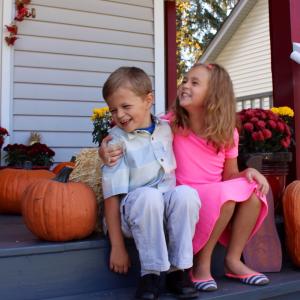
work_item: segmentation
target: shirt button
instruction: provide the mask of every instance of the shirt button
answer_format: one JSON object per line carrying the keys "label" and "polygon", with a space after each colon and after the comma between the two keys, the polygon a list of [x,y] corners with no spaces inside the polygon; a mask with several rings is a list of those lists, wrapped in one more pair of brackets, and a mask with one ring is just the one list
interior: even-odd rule
{"label": "shirt button", "polygon": [[164,160],[163,158],[160,159],[162,163]]}
{"label": "shirt button", "polygon": [[154,137],[151,137],[152,140],[154,140]]}

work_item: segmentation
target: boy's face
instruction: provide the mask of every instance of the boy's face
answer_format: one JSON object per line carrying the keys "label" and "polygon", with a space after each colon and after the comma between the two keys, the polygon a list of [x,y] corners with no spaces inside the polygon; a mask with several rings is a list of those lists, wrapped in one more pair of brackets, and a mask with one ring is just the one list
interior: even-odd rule
{"label": "boy's face", "polygon": [[151,108],[153,100],[153,97],[151,93],[147,95],[142,97],[135,94],[130,88],[126,87],[120,87],[110,96],[107,102],[113,119],[117,126],[127,132],[131,132],[139,128],[145,128],[151,126]]}

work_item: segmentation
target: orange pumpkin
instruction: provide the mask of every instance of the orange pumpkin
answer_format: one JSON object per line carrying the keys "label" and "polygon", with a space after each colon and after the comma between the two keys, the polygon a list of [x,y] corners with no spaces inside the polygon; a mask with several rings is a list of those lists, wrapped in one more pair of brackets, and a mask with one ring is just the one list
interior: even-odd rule
{"label": "orange pumpkin", "polygon": [[37,236],[42,239],[50,241],[66,241],[83,238],[91,234],[95,228],[97,213],[96,197],[92,189],[83,183],[77,182],[67,182],[70,173],[72,169],[65,167],[56,177],[54,180],[46,180],[30,185],[23,194],[22,208],[22,212],[25,223],[30,231]]}
{"label": "orange pumpkin", "polygon": [[284,219],[285,231],[287,247],[288,251],[293,263],[300,268],[300,180],[296,180],[289,184],[286,189],[283,196],[283,207]]}
{"label": "orange pumpkin", "polygon": [[0,171],[0,213],[21,214],[21,208],[22,194],[29,184],[45,179],[53,178],[55,176],[52,172],[45,170],[31,170],[21,169],[5,168]]}

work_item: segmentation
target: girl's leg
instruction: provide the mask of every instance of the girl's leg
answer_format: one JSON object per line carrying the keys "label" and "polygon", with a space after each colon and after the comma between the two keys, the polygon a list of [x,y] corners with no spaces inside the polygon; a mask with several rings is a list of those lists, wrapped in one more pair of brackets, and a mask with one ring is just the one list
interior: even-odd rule
{"label": "girl's leg", "polygon": [[204,247],[194,256],[193,275],[194,279],[201,279],[205,280],[211,278],[211,259],[213,250],[220,236],[228,224],[228,223],[232,217],[235,207],[235,202],[229,201],[223,205],[221,209],[220,216],[216,223],[208,241]]}
{"label": "girl's leg", "polygon": [[241,256],[244,248],[249,237],[257,221],[260,212],[261,206],[261,202],[254,193],[248,200],[241,203],[237,206],[233,219],[231,231],[231,236],[228,247],[227,252],[225,259],[225,269],[230,272],[239,275],[245,275],[253,273],[254,271],[246,266],[241,260]]}

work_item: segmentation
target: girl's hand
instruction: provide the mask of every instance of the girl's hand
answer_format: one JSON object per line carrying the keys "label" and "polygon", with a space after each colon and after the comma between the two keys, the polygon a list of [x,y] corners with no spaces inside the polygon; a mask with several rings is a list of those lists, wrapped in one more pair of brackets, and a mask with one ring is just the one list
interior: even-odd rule
{"label": "girl's hand", "polygon": [[110,259],[110,267],[111,271],[116,272],[121,274],[125,274],[127,273],[130,266],[131,266],[130,259],[128,253],[124,247],[120,247],[114,246],[111,248]]}
{"label": "girl's hand", "polygon": [[112,137],[110,136],[106,136],[108,137],[104,138],[98,151],[99,156],[105,165],[111,167],[117,164],[117,161],[122,157],[123,151],[122,147],[117,145],[113,145],[113,147],[108,144],[108,142],[112,140]]}
{"label": "girl's hand", "polygon": [[265,195],[268,193],[269,189],[269,184],[266,178],[260,172],[253,168],[248,168],[244,171],[245,173],[245,177],[249,180],[247,181],[251,182],[255,181],[257,184],[257,190],[261,195]]}

